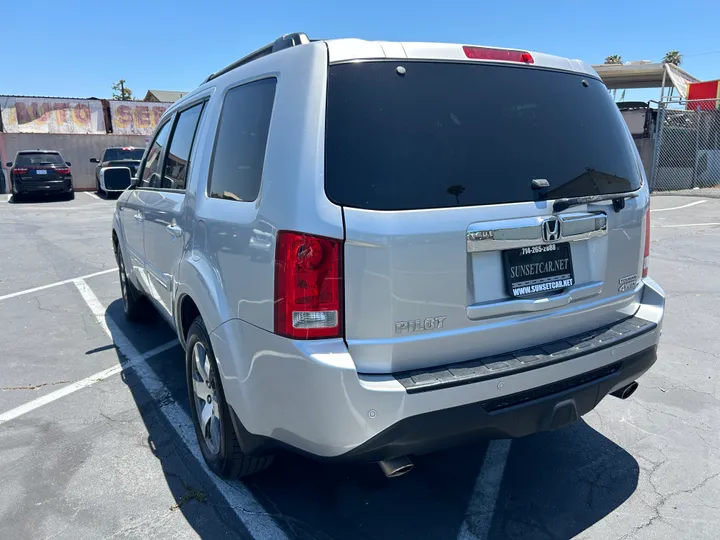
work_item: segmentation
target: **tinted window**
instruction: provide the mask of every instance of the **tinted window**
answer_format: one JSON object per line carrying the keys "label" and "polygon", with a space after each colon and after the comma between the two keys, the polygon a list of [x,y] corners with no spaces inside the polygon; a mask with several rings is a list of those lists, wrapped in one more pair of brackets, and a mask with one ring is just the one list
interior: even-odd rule
{"label": "tinted window", "polygon": [[160,130],[157,134],[156,138],[153,142],[147,156],[142,174],[142,187],[160,187],[160,161],[162,157],[162,153],[167,143],[168,138],[172,122],[167,122]]}
{"label": "tinted window", "polygon": [[190,153],[196,130],[204,104],[202,103],[180,113],[172,135],[165,163],[165,171],[161,187],[167,189],[185,189]]}
{"label": "tinted window", "polygon": [[211,197],[223,198],[243,201],[255,201],[259,192],[271,115],[275,93],[276,79],[265,79],[231,89],[226,95],[220,119],[210,179],[209,191]]}
{"label": "tinted window", "polygon": [[141,148],[106,148],[102,161],[136,160],[138,161],[142,159],[145,150]]}
{"label": "tinted window", "polygon": [[45,165],[64,165],[64,162],[60,154],[56,153],[23,153],[17,155],[17,157],[15,165],[23,167]]}
{"label": "tinted window", "polygon": [[[410,62],[356,63],[330,66],[326,134],[326,193],[331,200],[341,205],[380,210],[394,210],[495,204],[628,191],[640,187],[641,178],[632,143],[619,112],[602,82],[589,77],[535,68],[461,63]],[[531,191],[532,179],[547,179],[551,187],[544,192]],[[399,64],[406,68],[404,77],[396,73]]]}

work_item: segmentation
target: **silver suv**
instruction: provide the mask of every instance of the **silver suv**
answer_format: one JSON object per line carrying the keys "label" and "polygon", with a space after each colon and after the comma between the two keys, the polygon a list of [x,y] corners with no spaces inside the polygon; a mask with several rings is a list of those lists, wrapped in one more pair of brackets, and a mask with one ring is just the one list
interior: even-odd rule
{"label": "silver suv", "polygon": [[567,425],[595,407],[608,394],[627,398],[637,387],[636,379],[654,364],[664,310],[664,291],[647,276],[649,248],[649,192],[635,145],[605,86],[588,64],[535,52],[449,44],[372,42],[357,40],[310,41],[305,34],[290,34],[219,71],[167,110],[146,150],[133,185],[118,199],[112,234],[127,317],[137,320],[151,302],[175,329],[185,349],[190,402],[200,447],[211,469],[222,475],[242,476],[264,470],[278,449],[289,449],[323,459],[378,461],[389,477],[411,469],[410,456],[479,438],[518,437]]}

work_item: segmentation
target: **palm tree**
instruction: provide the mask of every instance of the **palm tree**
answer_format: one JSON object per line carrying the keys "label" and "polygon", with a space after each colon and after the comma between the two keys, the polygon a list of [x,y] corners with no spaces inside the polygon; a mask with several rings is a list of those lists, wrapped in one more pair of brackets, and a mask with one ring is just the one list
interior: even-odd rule
{"label": "palm tree", "polygon": [[672,50],[667,52],[663,58],[662,62],[672,64],[676,66],[682,64],[682,56],[678,50]]}
{"label": "palm tree", "polygon": [[619,65],[623,63],[622,61],[622,57],[619,55],[615,54],[607,57],[606,58],[604,63],[606,64]]}

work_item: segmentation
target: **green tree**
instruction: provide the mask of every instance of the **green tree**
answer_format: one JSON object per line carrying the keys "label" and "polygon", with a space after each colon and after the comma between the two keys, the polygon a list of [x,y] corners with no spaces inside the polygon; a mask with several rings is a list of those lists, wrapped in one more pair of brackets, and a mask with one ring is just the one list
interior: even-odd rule
{"label": "green tree", "polygon": [[606,57],[604,64],[620,65],[624,62],[622,62],[622,57],[619,55],[616,54]]}
{"label": "green tree", "polygon": [[682,56],[678,50],[672,50],[667,52],[663,58],[663,63],[667,63],[675,65],[680,65],[682,62]]}
{"label": "green tree", "polygon": [[125,86],[125,80],[120,78],[116,83],[112,85],[113,93],[112,98],[118,100],[133,100],[133,94],[131,89]]}

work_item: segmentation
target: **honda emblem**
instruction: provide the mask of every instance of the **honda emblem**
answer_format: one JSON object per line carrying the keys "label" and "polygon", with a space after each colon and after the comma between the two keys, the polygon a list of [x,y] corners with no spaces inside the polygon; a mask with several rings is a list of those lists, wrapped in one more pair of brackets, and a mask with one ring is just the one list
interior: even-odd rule
{"label": "honda emblem", "polygon": [[549,218],[542,222],[542,237],[545,242],[554,242],[559,240],[561,236],[561,227],[560,220],[555,216]]}

